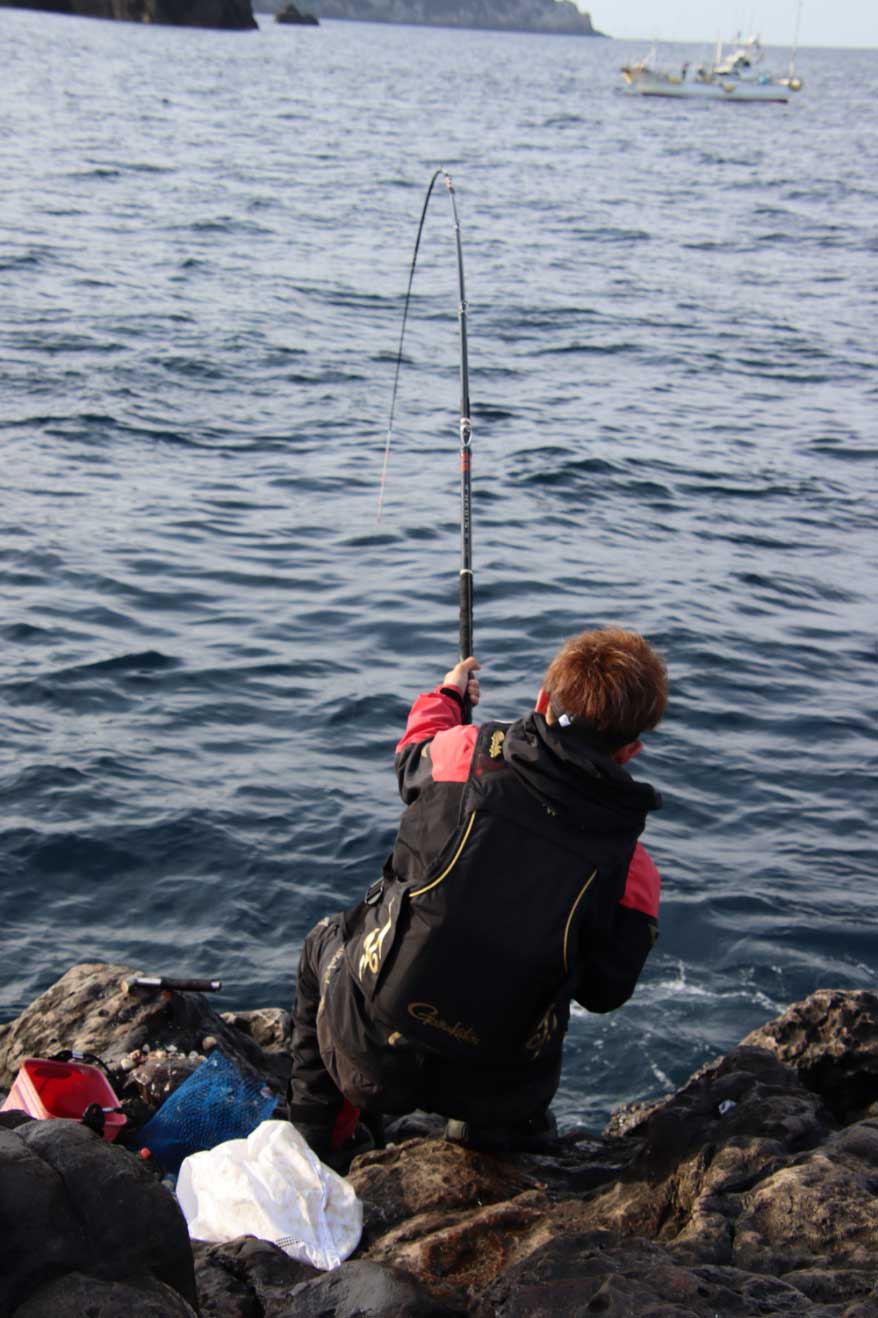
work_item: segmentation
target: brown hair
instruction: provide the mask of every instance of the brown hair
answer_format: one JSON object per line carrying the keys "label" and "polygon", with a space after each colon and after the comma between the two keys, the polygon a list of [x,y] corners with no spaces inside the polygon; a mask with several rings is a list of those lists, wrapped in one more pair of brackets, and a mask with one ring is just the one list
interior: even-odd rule
{"label": "brown hair", "polygon": [[664,662],[641,635],[612,626],[597,630],[584,632],[567,641],[548,667],[543,684],[551,702],[550,707],[557,720],[565,713],[571,719],[587,723],[606,740],[620,746],[636,739],[639,733],[655,728],[664,714],[667,702],[667,674]]}

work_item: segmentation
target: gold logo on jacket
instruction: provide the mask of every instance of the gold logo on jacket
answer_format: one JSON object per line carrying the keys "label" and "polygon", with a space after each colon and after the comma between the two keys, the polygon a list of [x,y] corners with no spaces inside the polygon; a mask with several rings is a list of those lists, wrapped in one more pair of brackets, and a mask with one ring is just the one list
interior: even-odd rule
{"label": "gold logo on jacket", "polygon": [[505,736],[505,731],[499,730],[495,730],[491,737],[489,745],[489,756],[493,759],[500,757]]}
{"label": "gold logo on jacket", "polygon": [[442,1018],[438,1007],[424,1002],[413,1002],[408,1005],[408,1014],[420,1023],[424,1024],[448,1034],[457,1041],[475,1046],[479,1046],[480,1040],[475,1030],[459,1021],[453,1025]]}
{"label": "gold logo on jacket", "polygon": [[535,1060],[551,1038],[558,1026],[558,1018],[554,1007],[550,1007],[531,1035],[526,1041],[525,1046]]}
{"label": "gold logo on jacket", "polygon": [[391,906],[388,915],[387,922],[382,926],[373,930],[365,936],[362,946],[362,951],[358,967],[358,975],[362,982],[367,971],[376,976],[380,966],[384,942],[393,925],[393,911]]}

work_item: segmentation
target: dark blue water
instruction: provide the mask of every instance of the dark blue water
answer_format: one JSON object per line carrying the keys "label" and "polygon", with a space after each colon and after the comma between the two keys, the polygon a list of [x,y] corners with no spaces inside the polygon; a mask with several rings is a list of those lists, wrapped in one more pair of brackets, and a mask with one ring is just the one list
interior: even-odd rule
{"label": "dark blue water", "polygon": [[399,817],[391,755],[410,701],[455,660],[458,547],[456,270],[450,208],[441,192],[432,204],[417,274],[382,523],[376,526],[378,486],[408,265],[427,179],[440,163],[455,176],[466,260],[474,432],[476,634],[487,716],[512,718],[533,700],[544,664],[565,636],[614,619],[646,632],[667,656],[674,690],[668,718],[635,768],[666,796],[647,838],[665,878],[661,939],[633,1001],[619,1014],[574,1019],[560,1115],[598,1123],[616,1102],[656,1095],[794,999],[821,985],[874,986],[878,916],[873,839],[876,708],[878,196],[875,52],[804,51],[805,89],[790,107],[650,103],[622,94],[618,66],[639,49],[625,43],[338,24],[233,34],[143,28],[2,10],[2,522],[0,1018],[9,1019],[76,961],[96,959],[223,977],[222,1007],[288,1003],[300,940],[319,916],[353,900],[374,877]]}

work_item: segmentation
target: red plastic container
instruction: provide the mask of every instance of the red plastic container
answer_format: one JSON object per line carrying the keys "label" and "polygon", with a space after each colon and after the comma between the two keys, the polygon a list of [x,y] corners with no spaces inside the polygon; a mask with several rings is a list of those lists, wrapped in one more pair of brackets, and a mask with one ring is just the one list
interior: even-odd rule
{"label": "red plastic container", "polygon": [[[22,1061],[17,1077],[1,1110],[19,1109],[38,1119],[73,1119],[79,1121],[90,1104],[96,1103],[102,1108],[115,1108],[119,1106],[118,1098],[101,1070],[95,1066],[75,1061],[64,1062],[28,1057]],[[127,1123],[124,1114],[110,1111],[105,1113],[104,1139],[111,1143]]]}

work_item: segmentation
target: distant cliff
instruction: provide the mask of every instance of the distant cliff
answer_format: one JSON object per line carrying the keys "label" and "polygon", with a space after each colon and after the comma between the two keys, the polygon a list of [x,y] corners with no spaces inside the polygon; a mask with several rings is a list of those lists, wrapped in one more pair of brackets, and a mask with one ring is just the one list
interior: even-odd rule
{"label": "distant cliff", "polygon": [[[306,8],[321,18],[527,32],[541,32],[590,36],[603,36],[592,25],[590,14],[580,11],[571,0],[310,0]],[[273,10],[278,6],[270,0],[257,0],[255,8]]]}
{"label": "distant cliff", "polygon": [[180,26],[242,30],[256,28],[251,0],[0,0],[0,7],[22,8],[87,17]]}

